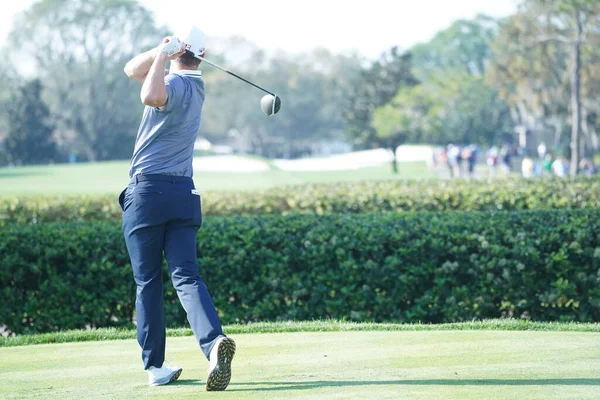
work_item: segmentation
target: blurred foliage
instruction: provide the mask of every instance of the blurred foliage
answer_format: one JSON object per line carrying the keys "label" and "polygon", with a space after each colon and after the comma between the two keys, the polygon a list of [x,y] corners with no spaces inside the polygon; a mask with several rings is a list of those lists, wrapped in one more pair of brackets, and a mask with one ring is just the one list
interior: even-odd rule
{"label": "blurred foliage", "polygon": [[60,132],[58,141],[65,152],[78,154],[79,158],[92,161],[130,157],[141,114],[142,106],[139,100],[139,84],[125,78],[123,71],[124,64],[136,52],[158,43],[162,34],[155,24],[150,12],[133,0],[40,0],[17,17],[7,52],[17,64],[34,66],[34,72],[44,85],[44,98],[51,109],[53,120]]}
{"label": "blurred foliage", "polygon": [[[555,209],[577,209],[600,208],[600,182],[595,178],[580,178],[574,179],[560,179],[477,181],[405,181],[384,181],[305,185],[273,188],[268,190],[202,192],[202,211],[205,216],[226,215],[237,216],[241,215],[290,214],[321,214],[389,212],[478,211],[493,211]],[[0,225],[23,224],[35,224],[62,221],[84,221],[121,220],[121,210],[114,196],[82,196],[78,197],[46,197],[0,198]]]}
{"label": "blurred foliage", "polygon": [[[77,155],[80,160],[124,159],[130,157],[142,110],[139,96],[140,84],[127,79],[123,72],[123,65],[133,56],[158,44],[162,36],[171,32],[156,25],[149,11],[134,0],[67,0],[40,0],[17,18],[11,41],[20,45],[5,49],[14,61],[35,66],[33,73],[44,82],[44,99],[51,109],[51,117],[57,128],[57,143],[64,153]],[[321,48],[302,55],[275,54],[267,57],[264,52],[242,38],[230,38],[223,53],[208,51],[210,59],[277,93],[283,99],[283,106],[277,117],[268,118],[261,113],[259,105],[263,93],[209,66],[202,66],[207,92],[200,134],[219,144],[230,144],[256,154],[274,157],[295,157],[311,153],[315,144],[342,138],[342,113],[349,92],[358,78],[361,60],[357,55],[334,55]],[[6,87],[0,90],[0,105],[15,96],[14,89]],[[8,65],[0,67],[0,76],[19,76],[8,70]],[[0,110],[0,125],[6,114]],[[246,58],[240,60],[239,54],[245,54]]]}
{"label": "blurred foliage", "polygon": [[[546,211],[337,215],[322,216],[226,217],[208,218],[198,235],[198,263],[223,323],[334,318],[351,320],[438,323],[509,317],[546,321],[592,322],[600,320],[600,246],[600,210]],[[0,231],[0,322],[10,331],[20,334],[113,326],[132,327],[135,305],[135,288],[119,222],[11,225]],[[170,327],[186,326],[186,317],[170,281],[167,268],[163,268],[164,277],[166,324]]]}
{"label": "blurred foliage", "polygon": [[499,21],[486,15],[479,15],[471,20],[458,20],[449,27],[437,33],[429,42],[415,45],[409,50],[413,57],[415,69],[415,74],[419,80],[424,81],[435,78],[445,71],[454,71],[472,76],[481,76],[485,74],[488,62],[492,54],[491,44],[497,35]]}
{"label": "blurred foliage", "polygon": [[344,113],[345,123],[345,133],[352,142],[362,148],[383,147],[395,150],[405,139],[405,132],[395,130],[379,131],[373,128],[372,121],[376,108],[384,105],[391,101],[400,88],[411,87],[418,83],[412,72],[412,59],[410,54],[404,54],[398,48],[394,48],[383,54],[379,59],[361,71],[359,83],[353,89],[349,96],[347,106]]}
{"label": "blurred foliage", "polygon": [[[573,174],[576,169],[578,159],[600,149],[599,127],[600,104],[596,94],[600,88],[600,1],[596,0],[524,0],[518,13],[501,22],[499,33],[492,47],[494,55],[487,76],[487,82],[499,90],[501,95],[510,105],[515,123],[525,126],[533,130],[548,130],[554,133],[553,147],[571,147],[571,154],[574,148],[578,152],[571,155],[571,170]],[[582,33],[578,33],[578,20],[581,24]],[[564,134],[571,129],[570,138]]]}
{"label": "blurred foliage", "polygon": [[500,98],[497,91],[485,82],[484,75],[491,56],[490,46],[496,35],[497,23],[494,19],[481,15],[473,20],[458,20],[447,29],[440,32],[429,42],[417,45],[407,52],[413,56],[413,73],[420,81],[418,85],[402,87],[390,101],[374,110],[372,126],[380,136],[386,137],[395,133],[403,133],[405,140],[411,143],[424,143],[444,145],[450,143],[465,145],[475,143],[482,145],[493,145],[503,133],[512,129],[512,120],[507,103]]}
{"label": "blurred foliage", "polygon": [[[304,54],[268,53],[241,37],[232,37],[209,44],[209,58],[280,95],[284,103],[277,117],[266,117],[260,112],[259,103],[263,93],[211,67],[202,65],[207,92],[200,134],[217,144],[233,145],[237,149],[269,157],[300,157],[317,151],[323,144],[344,140],[359,148],[394,147],[406,142],[436,144],[498,144],[506,137],[513,136],[516,124],[532,131],[554,132],[553,148],[569,146],[568,130],[581,125],[583,152],[594,152],[600,147],[600,102],[595,94],[600,88],[600,0],[523,0],[516,14],[500,21],[481,14],[470,20],[458,20],[426,42],[405,50],[393,47],[374,60],[367,60],[358,54],[333,54],[320,48]],[[140,118],[139,84],[128,80],[121,71],[127,59],[156,45],[169,30],[156,25],[150,12],[135,0],[39,0],[17,18],[6,52],[10,58],[0,62],[0,79],[7,83],[0,88],[0,143],[7,132],[7,106],[17,95],[17,87],[25,78],[12,65],[30,66],[31,74],[42,81],[42,98],[48,106],[57,146],[65,154],[75,153],[81,160],[121,159],[130,157]],[[579,81],[582,89],[577,103],[572,97],[573,53],[577,17],[583,22]],[[571,128],[574,103],[580,105],[580,123]]]}
{"label": "blurred foliage", "polygon": [[505,102],[498,97],[497,91],[485,84],[483,77],[470,75],[464,72],[455,72],[451,74],[444,74],[415,86],[401,89],[390,103],[376,109],[374,115],[373,126],[382,137],[397,132],[405,132],[406,141],[413,143],[423,143],[445,145],[449,143],[491,145],[495,144],[502,133],[510,130],[512,126],[510,111]]}
{"label": "blurred foliage", "polygon": [[311,145],[322,141],[340,139],[342,128],[342,111],[349,92],[359,73],[358,61],[349,56],[334,55],[324,50],[316,50],[308,54],[297,56],[279,54],[267,59],[260,49],[252,53],[250,65],[263,65],[254,69],[242,66],[224,64],[228,68],[277,94],[282,100],[282,108],[276,117],[266,117],[260,110],[260,99],[265,94],[226,74],[211,71],[211,67],[204,67],[211,72],[205,76],[207,95],[200,135],[219,141],[230,136],[230,140],[248,148],[254,154],[270,157],[297,157],[312,152]]}
{"label": "blurred foliage", "polygon": [[8,162],[18,165],[60,161],[55,142],[52,137],[55,128],[50,124],[48,106],[41,100],[42,83],[36,79],[25,84],[17,91],[17,95],[7,104],[8,120],[7,138],[5,144],[8,156]]}

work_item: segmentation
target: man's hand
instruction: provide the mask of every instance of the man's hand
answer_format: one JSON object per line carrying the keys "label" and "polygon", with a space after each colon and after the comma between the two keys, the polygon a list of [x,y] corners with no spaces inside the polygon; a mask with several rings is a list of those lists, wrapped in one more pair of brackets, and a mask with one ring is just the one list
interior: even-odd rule
{"label": "man's hand", "polygon": [[185,43],[180,42],[176,37],[166,37],[160,45],[150,50],[140,54],[135,57],[126,64],[124,70],[128,77],[132,79],[143,83],[145,80],[154,61],[158,55],[164,52],[167,56],[167,60],[175,60],[185,53]]}
{"label": "man's hand", "polygon": [[178,58],[185,53],[185,43],[182,42],[177,38],[173,36],[169,36],[164,38],[162,43],[158,47],[159,53],[166,53],[169,60],[174,60]]}

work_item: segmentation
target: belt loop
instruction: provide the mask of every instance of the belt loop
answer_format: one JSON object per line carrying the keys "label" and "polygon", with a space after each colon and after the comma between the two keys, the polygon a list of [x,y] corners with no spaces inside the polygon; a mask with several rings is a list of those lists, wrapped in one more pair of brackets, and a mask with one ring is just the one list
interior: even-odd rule
{"label": "belt loop", "polygon": [[172,179],[172,184],[175,184],[175,177],[173,174],[171,177],[172,178],[171,181]]}
{"label": "belt loop", "polygon": [[135,178],[136,186],[139,182],[139,178],[138,180],[139,176],[140,175],[136,175]]}

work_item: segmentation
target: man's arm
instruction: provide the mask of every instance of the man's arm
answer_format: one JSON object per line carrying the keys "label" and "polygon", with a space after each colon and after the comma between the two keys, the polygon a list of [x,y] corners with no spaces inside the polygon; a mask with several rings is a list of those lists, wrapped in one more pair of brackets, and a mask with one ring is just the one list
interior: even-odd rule
{"label": "man's arm", "polygon": [[174,41],[170,38],[165,38],[163,42],[157,49],[157,53],[143,82],[140,97],[143,104],[151,107],[164,108],[168,100],[168,95],[165,83],[165,72],[167,60],[174,60],[181,56],[185,51],[185,44]]}
{"label": "man's arm", "polygon": [[155,59],[158,53],[158,47],[157,47],[136,56],[128,62],[125,66],[124,71],[128,77],[132,79],[143,83],[146,78]]}
{"label": "man's arm", "polygon": [[168,58],[166,53],[160,52],[155,58],[143,83],[140,95],[141,100],[144,105],[161,108],[166,105],[168,98],[165,82],[165,72],[166,62]]}

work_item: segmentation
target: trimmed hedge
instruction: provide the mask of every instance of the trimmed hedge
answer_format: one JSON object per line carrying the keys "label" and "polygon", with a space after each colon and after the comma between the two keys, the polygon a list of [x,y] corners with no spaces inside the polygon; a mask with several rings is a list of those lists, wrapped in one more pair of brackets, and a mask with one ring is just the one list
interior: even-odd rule
{"label": "trimmed hedge", "polygon": [[[198,236],[199,266],[225,324],[253,321],[302,320],[333,318],[353,320],[440,323],[504,317],[529,318],[540,321],[600,321],[600,210],[595,210],[551,211],[336,215],[324,216],[208,217]],[[43,332],[90,327],[131,326],[134,310],[135,290],[119,222],[89,222],[28,225],[9,225],[0,230],[0,324],[17,333]],[[167,276],[165,267],[167,325],[177,327],[186,325],[186,318]]]}
{"label": "trimmed hedge", "polygon": [[[446,211],[450,210],[483,211],[541,209],[577,209],[600,208],[600,180],[593,178],[528,180],[468,181],[390,181],[307,185],[278,188],[262,191],[224,192],[203,192],[203,211],[205,216],[218,215],[313,214],[422,211]],[[23,224],[44,222],[120,220],[121,212],[117,202],[117,194],[105,196],[87,196],[71,198],[52,197],[42,198],[0,199],[0,224],[15,223]]]}

